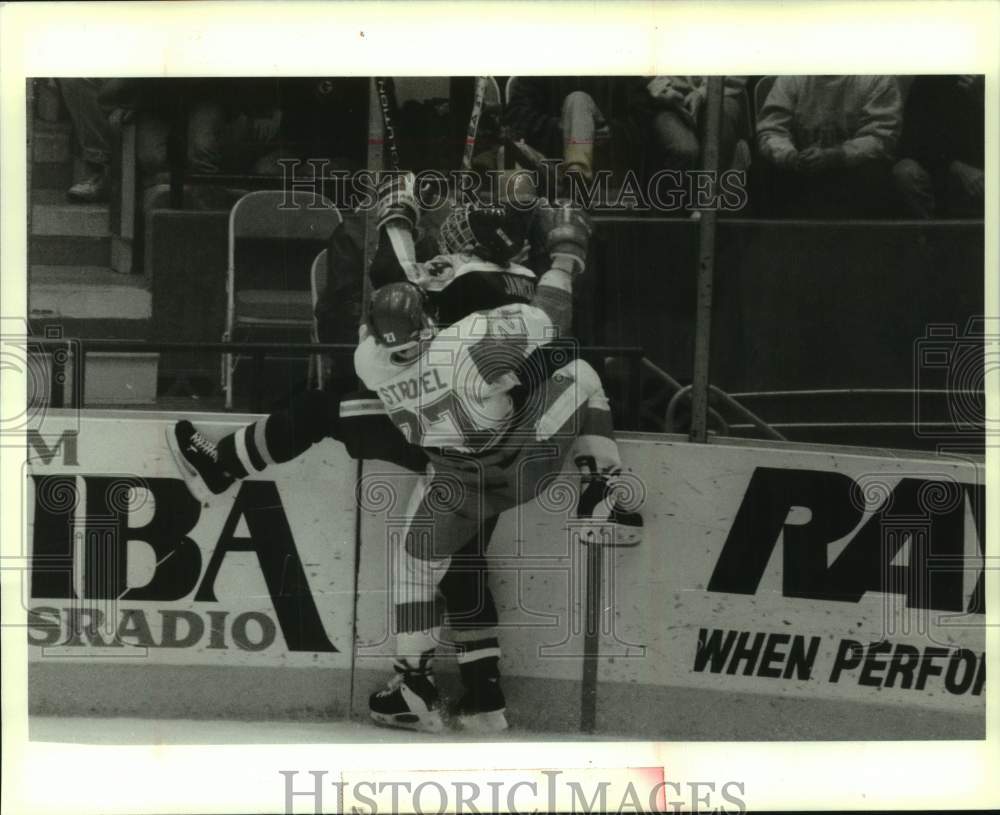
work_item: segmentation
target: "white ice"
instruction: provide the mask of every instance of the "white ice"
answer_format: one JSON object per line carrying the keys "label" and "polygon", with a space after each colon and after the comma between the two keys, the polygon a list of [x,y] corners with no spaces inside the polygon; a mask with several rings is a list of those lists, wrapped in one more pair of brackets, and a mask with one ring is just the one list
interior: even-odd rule
{"label": "white ice", "polygon": [[29,737],[31,741],[129,745],[172,745],[195,744],[212,745],[251,744],[378,743],[391,744],[421,742],[435,743],[493,741],[584,741],[586,737],[578,733],[556,733],[550,734],[512,730],[487,736],[450,729],[440,734],[427,734],[382,727],[360,721],[257,721],[60,717],[32,716],[29,725]]}

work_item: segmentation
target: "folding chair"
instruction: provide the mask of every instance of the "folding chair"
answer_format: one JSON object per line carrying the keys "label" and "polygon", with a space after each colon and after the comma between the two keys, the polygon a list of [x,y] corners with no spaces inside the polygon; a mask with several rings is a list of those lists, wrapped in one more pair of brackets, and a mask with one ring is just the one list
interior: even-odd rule
{"label": "folding chair", "polygon": [[[318,329],[318,322],[315,316],[317,304],[327,285],[328,269],[328,250],[324,249],[317,255],[312,264],[310,278],[311,283],[312,321],[312,342],[319,343],[320,339]],[[316,385],[320,390],[324,389],[325,368],[323,356],[318,354],[310,357],[310,368],[316,372]]]}
{"label": "folding chair", "polygon": [[[233,341],[239,329],[269,329],[286,333],[300,331],[307,336],[313,336],[312,299],[309,280],[310,261],[326,244],[332,232],[341,222],[341,215],[326,198],[313,192],[266,190],[249,193],[236,202],[230,214],[227,283],[227,309],[224,342]],[[235,360],[231,352],[223,355],[223,383],[226,409],[232,409]]]}

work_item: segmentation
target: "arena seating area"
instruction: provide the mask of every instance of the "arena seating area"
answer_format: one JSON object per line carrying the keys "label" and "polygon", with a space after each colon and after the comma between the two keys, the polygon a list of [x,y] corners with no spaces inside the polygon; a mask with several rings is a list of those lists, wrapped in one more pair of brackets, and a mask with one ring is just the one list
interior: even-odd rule
{"label": "arena seating area", "polygon": [[[855,197],[856,210],[823,210],[812,170],[792,180],[788,164],[775,164],[766,126],[801,88],[771,77],[737,77],[724,91],[733,131],[724,124],[720,168],[746,173],[750,205],[719,216],[711,380],[790,440],[932,449],[982,396],[981,366],[966,366],[964,379],[922,359],[926,346],[981,360],[984,242],[980,169],[978,212],[975,206],[976,180],[965,153],[916,175],[926,140],[906,128],[934,117],[913,102],[942,105],[942,90],[909,78],[884,77],[875,118],[897,151],[878,158],[879,176],[843,164],[843,188],[880,195],[878,207]],[[58,80],[33,80],[30,92],[29,318],[36,337],[148,341],[149,350],[104,348],[87,352],[84,405],[223,410],[219,350],[159,350],[156,342],[218,343],[226,330],[231,210],[237,199],[255,189],[281,189],[281,160],[321,159],[325,170],[361,170],[369,161],[368,81],[319,79],[241,86],[223,116],[216,144],[197,125],[221,93],[177,84],[101,89],[94,100],[108,115],[106,165],[95,164],[78,121],[79,98],[70,99]],[[645,358],[636,426],[628,360],[605,353],[601,361],[624,428],[657,431],[683,429],[685,406],[666,417],[677,388],[691,382],[699,221],[691,202],[670,212],[614,208],[630,170],[643,180],[659,169],[697,167],[704,130],[697,83],[666,85],[660,101],[633,97],[649,78],[607,81],[562,76],[549,87],[535,78],[499,78],[485,108],[473,164],[478,171],[528,165],[534,152],[580,167],[584,182],[603,169],[610,170],[609,200],[598,201],[592,267],[578,298],[576,326],[584,345],[642,347]],[[471,107],[473,79],[398,80],[400,150],[405,167],[447,169],[457,168]],[[266,356],[237,364],[233,396],[236,409],[271,407],[254,393],[286,393],[306,383],[308,359]],[[273,235],[251,251],[280,265],[289,288],[308,292],[313,263],[328,236],[316,232],[293,253]],[[590,120],[589,151],[555,155],[543,138],[567,113],[568,99],[599,109]],[[307,343],[315,337],[306,325],[266,325],[243,339]],[[759,435],[752,423],[718,403],[719,433]],[[351,228],[364,233],[363,216],[341,211]],[[776,193],[801,196],[794,212]],[[983,436],[972,433],[970,446],[981,448]],[[158,132],[159,153],[149,147]]]}

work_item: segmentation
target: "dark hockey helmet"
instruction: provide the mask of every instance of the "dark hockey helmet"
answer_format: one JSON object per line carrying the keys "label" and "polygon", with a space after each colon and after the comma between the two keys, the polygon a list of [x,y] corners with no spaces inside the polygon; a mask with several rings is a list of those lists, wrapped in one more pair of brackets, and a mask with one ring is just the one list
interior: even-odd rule
{"label": "dark hockey helmet", "polygon": [[526,225],[521,214],[503,206],[457,205],[440,226],[438,243],[441,254],[469,254],[504,266],[520,253],[524,246],[527,235]]}
{"label": "dark hockey helmet", "polygon": [[434,334],[434,322],[426,307],[426,295],[422,289],[410,282],[398,282],[385,285],[376,290],[371,297],[367,314],[367,326],[377,342],[396,351],[414,346],[419,340],[432,338]]}

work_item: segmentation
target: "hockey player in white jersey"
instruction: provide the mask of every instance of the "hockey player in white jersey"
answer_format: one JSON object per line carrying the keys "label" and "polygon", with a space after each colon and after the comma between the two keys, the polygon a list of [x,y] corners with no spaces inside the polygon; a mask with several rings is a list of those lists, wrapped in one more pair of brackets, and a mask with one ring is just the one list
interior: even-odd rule
{"label": "hockey player in white jersey", "polygon": [[[541,278],[532,301],[477,312],[440,331],[427,308],[427,294],[412,283],[394,283],[375,291],[368,309],[366,335],[355,353],[356,370],[366,386],[378,394],[395,425],[408,441],[425,449],[430,465],[412,497],[408,512],[410,527],[393,558],[393,596],[397,626],[395,675],[386,689],[370,696],[370,711],[376,722],[432,732],[444,727],[431,666],[443,619],[437,582],[449,572],[450,558],[477,538],[485,548],[492,523],[501,512],[533,499],[551,475],[561,470],[567,457],[578,464],[586,486],[581,511],[609,524],[619,538],[641,534],[641,518],[616,506],[612,489],[622,467],[613,435],[610,408],[597,374],[588,363],[574,357],[568,333],[573,278],[584,270],[590,230],[586,216],[565,204],[540,208],[539,212],[553,266]],[[506,729],[505,702],[499,683],[500,646],[494,631],[480,629],[476,638],[460,642],[458,658],[465,692],[456,712],[464,725],[488,732]]]}
{"label": "hockey player in white jersey", "polygon": [[[213,442],[185,420],[168,429],[167,440],[180,470],[193,493],[203,502],[226,491],[234,481],[290,460],[327,436],[341,441],[353,457],[386,460],[421,473],[428,459],[426,448],[406,442],[381,407],[375,408],[370,397],[332,390],[297,393],[289,406]],[[440,329],[473,311],[528,302],[535,293],[535,274],[512,260],[521,253],[525,235],[520,220],[511,220],[500,207],[463,207],[452,211],[441,228],[436,254],[421,263],[421,283],[428,289],[427,302]],[[453,568],[445,573],[439,587],[453,635],[466,641],[460,661],[467,694],[459,708],[483,710],[485,695],[496,697],[500,687],[491,681],[490,648],[477,648],[477,643],[488,642],[496,622],[496,610],[486,582],[483,553],[497,517],[484,517],[481,532],[451,556]],[[525,404],[534,384],[545,379],[546,355],[536,354],[520,373],[523,381],[506,393]],[[602,482],[595,480],[581,498],[579,514],[588,515],[605,511]],[[384,252],[376,277],[381,283],[407,278],[391,252]],[[484,351],[508,361],[510,348],[503,347],[480,320],[480,331],[488,335],[475,354],[483,362]],[[380,225],[407,212],[406,197],[393,196],[380,203]],[[476,444],[488,442],[496,429],[488,425],[469,437]],[[556,357],[565,352],[557,341],[540,346]],[[548,212],[541,212],[538,233],[544,237]],[[553,306],[568,309],[568,296]],[[568,310],[559,317],[564,324],[568,319]],[[585,250],[578,250],[580,269]],[[523,349],[516,351],[516,358],[523,358]]]}

